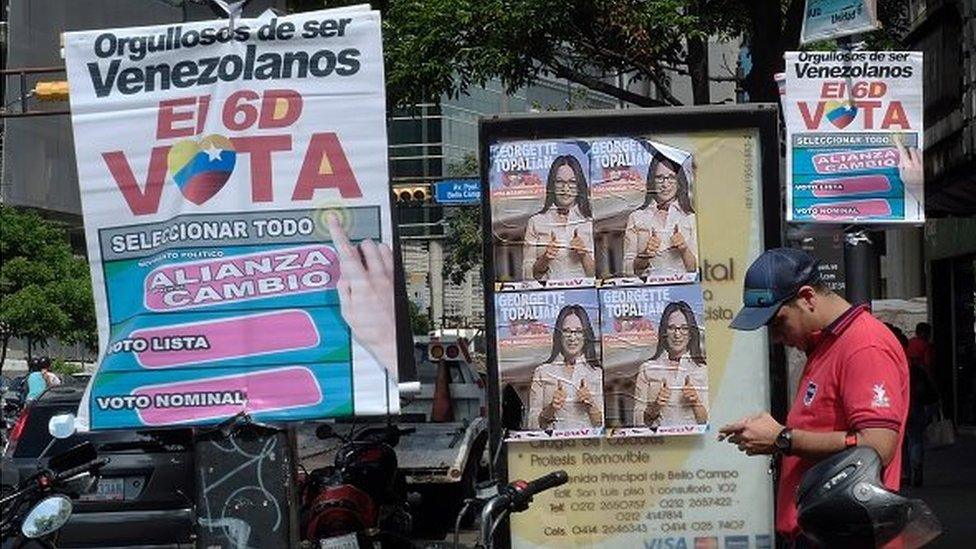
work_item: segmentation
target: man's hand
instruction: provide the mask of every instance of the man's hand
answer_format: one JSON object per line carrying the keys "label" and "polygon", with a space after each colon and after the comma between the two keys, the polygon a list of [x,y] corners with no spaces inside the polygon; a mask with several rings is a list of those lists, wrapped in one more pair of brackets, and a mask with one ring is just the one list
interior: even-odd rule
{"label": "man's hand", "polygon": [[682,397],[690,406],[696,406],[700,404],[698,392],[690,382],[690,376],[686,376],[684,384],[682,388]]}
{"label": "man's hand", "polygon": [[723,426],[719,431],[718,440],[724,440],[737,445],[738,449],[749,455],[771,454],[776,451],[775,440],[784,427],[780,424],[767,412],[763,412],[756,415],[747,417],[733,423]]}
{"label": "man's hand", "polygon": [[370,240],[363,241],[358,248],[351,243],[336,215],[330,212],[326,217],[329,230],[339,257],[340,277],[336,285],[340,303],[342,317],[349,326],[353,337],[396,379],[398,375],[396,351],[396,329],[393,293],[393,258],[391,249],[384,244],[377,244]]}

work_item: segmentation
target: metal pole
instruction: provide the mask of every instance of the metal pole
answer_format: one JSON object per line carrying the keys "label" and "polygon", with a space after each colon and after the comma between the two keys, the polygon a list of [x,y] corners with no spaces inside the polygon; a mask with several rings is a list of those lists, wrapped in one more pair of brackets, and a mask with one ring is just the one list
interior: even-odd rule
{"label": "metal pole", "polygon": [[845,239],[844,252],[846,283],[846,296],[848,301],[855,305],[871,302],[873,291],[872,263],[874,258],[873,243],[868,232],[861,228],[848,228],[844,234]]}
{"label": "metal pole", "polygon": [[[866,303],[870,306],[873,290],[872,264],[874,256],[873,245],[868,232],[864,228],[854,227],[845,228],[845,246],[844,250],[846,285],[846,296],[848,301],[855,305]],[[855,51],[863,47],[863,43],[855,42],[860,39],[860,35],[837,38],[837,44],[841,50],[849,52]],[[846,80],[848,94],[852,88],[853,84],[853,78],[849,76]]]}

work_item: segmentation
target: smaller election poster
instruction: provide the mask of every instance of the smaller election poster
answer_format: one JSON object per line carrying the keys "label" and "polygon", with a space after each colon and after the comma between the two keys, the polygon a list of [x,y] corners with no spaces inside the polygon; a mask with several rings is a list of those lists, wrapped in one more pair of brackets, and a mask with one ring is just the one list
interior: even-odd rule
{"label": "smaller election poster", "polygon": [[636,436],[703,433],[707,428],[708,416],[709,377],[706,362],[702,288],[697,284],[628,288],[600,288],[601,329],[606,399],[606,425],[613,428],[610,435]]}
{"label": "smaller election poster", "polygon": [[670,284],[696,281],[698,276],[698,234],[693,192],[695,172],[694,158],[689,152],[662,142],[639,139],[614,138],[591,141],[591,162],[592,194],[596,213],[597,253],[602,283],[608,285]]}
{"label": "smaller election poster", "polygon": [[831,39],[854,34],[868,32],[878,29],[880,25],[877,14],[877,0],[806,0],[806,6],[802,27],[800,43],[804,45],[815,41]]}
{"label": "smaller election poster", "polygon": [[840,51],[836,52],[790,52],[786,54],[786,94],[784,102],[788,149],[787,221],[815,223],[899,223],[918,224],[924,222],[922,146],[923,142],[922,52],[880,52]]}
{"label": "smaller election poster", "polygon": [[492,213],[492,229],[495,253],[495,281],[497,290],[514,290],[592,286],[595,282],[593,223],[589,178],[589,159],[586,143],[577,141],[532,141],[494,144],[490,150],[489,182]]}
{"label": "smaller election poster", "polygon": [[604,407],[603,372],[600,359],[599,307],[595,288],[539,291],[503,292],[495,294],[496,339],[500,384],[503,394],[503,422],[510,438],[588,437],[602,434]]}

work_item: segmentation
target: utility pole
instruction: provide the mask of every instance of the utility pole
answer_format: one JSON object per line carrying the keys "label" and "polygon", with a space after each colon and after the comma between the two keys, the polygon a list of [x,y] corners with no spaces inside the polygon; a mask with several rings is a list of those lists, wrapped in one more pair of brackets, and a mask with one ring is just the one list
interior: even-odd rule
{"label": "utility pole", "polygon": [[[872,265],[874,257],[874,248],[870,233],[866,228],[854,225],[844,228],[844,254],[846,285],[846,296],[849,302],[855,305],[866,303],[870,305],[873,295],[873,272]],[[837,38],[837,43],[840,49],[848,52],[855,51],[855,41],[860,35]],[[851,90],[853,85],[852,78],[847,77],[847,89]]]}

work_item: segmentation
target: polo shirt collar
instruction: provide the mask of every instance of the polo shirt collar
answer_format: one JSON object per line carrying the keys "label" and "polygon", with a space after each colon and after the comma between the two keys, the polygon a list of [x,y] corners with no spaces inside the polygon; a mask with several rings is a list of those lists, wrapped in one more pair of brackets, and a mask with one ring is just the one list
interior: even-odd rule
{"label": "polo shirt collar", "polygon": [[852,323],[854,319],[864,312],[869,310],[867,303],[850,307],[827,326],[823,329],[814,333],[811,337],[810,345],[807,350],[807,355],[811,352],[827,339],[832,339],[841,335]]}

